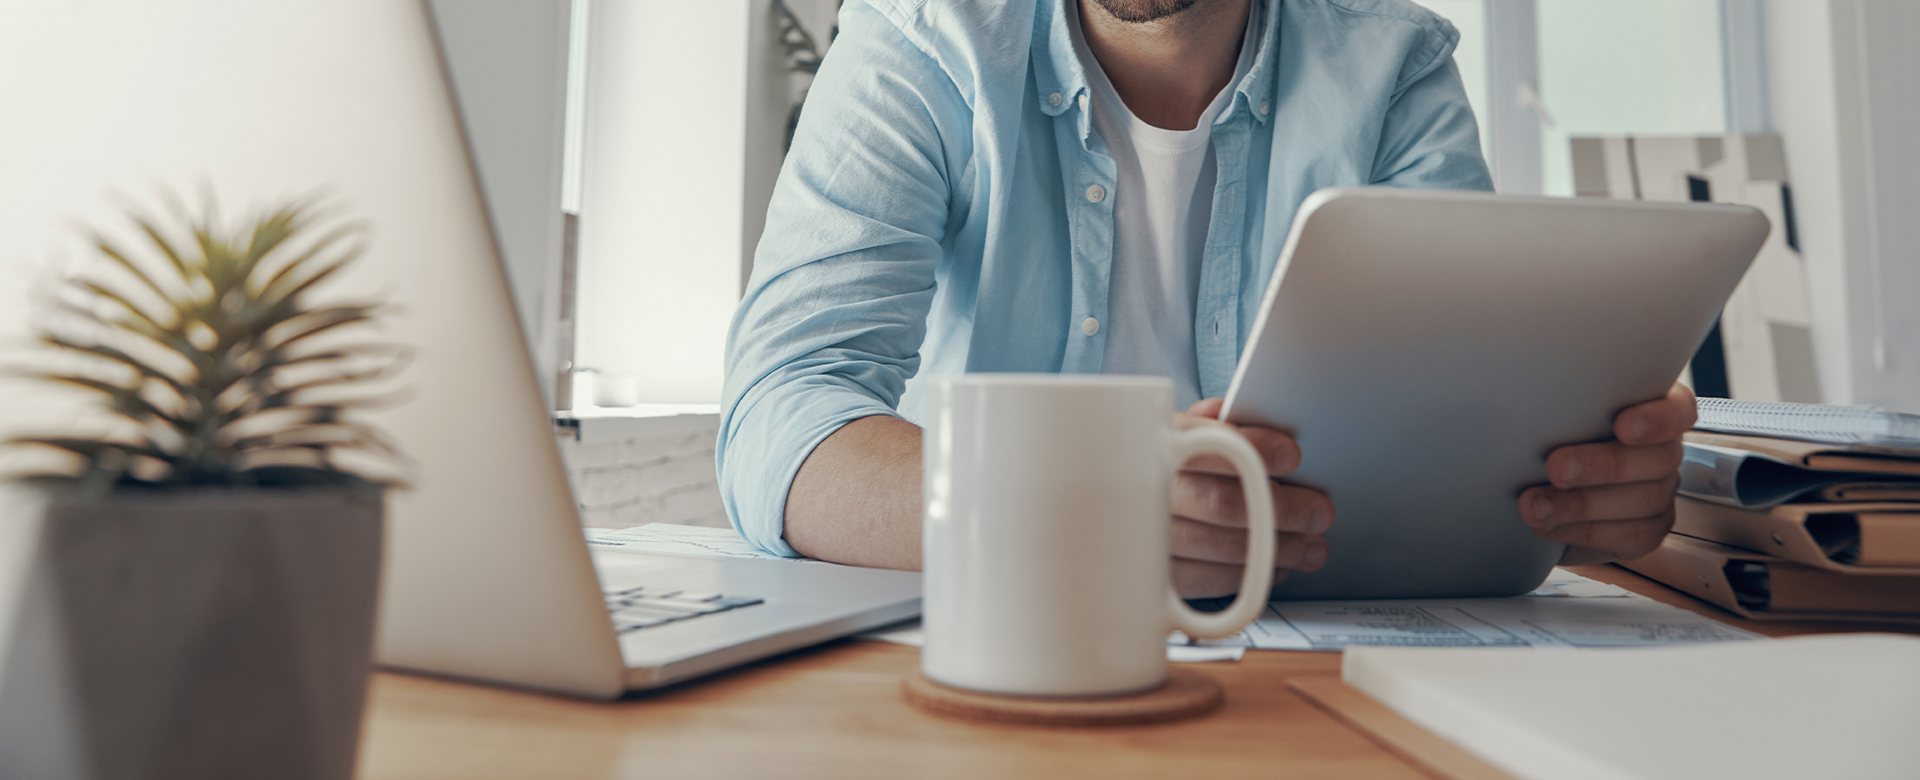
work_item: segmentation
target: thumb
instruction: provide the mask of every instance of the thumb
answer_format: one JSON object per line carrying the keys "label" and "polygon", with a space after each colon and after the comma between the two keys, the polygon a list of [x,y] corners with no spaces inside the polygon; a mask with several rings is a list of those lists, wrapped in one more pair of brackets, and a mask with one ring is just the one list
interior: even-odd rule
{"label": "thumb", "polygon": [[1197,402],[1187,410],[1187,414],[1214,419],[1218,419],[1224,405],[1224,400],[1220,398],[1207,398]]}

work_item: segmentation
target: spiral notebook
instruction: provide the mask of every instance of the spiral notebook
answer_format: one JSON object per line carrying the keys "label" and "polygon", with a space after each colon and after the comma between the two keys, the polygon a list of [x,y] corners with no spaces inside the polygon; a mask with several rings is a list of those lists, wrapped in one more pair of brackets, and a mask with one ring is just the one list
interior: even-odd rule
{"label": "spiral notebook", "polygon": [[1849,445],[1858,445],[1920,452],[1920,416],[1868,406],[1844,406],[1782,402],[1744,401],[1720,398],[1700,398],[1697,403],[1699,418],[1695,429]]}

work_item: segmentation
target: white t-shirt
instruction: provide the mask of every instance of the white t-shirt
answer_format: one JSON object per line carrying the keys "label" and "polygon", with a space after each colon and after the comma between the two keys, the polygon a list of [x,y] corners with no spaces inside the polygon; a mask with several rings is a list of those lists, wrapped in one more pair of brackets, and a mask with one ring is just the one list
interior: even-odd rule
{"label": "white t-shirt", "polygon": [[1089,79],[1091,124],[1116,163],[1116,179],[1112,194],[1115,231],[1102,373],[1162,375],[1173,379],[1176,407],[1183,410],[1199,399],[1198,367],[1194,339],[1194,312],[1217,175],[1210,129],[1250,67],[1263,3],[1254,2],[1235,75],[1205,110],[1193,130],[1167,130],[1147,124],[1125,106],[1087,45],[1080,25],[1077,0],[1065,0],[1074,46]]}

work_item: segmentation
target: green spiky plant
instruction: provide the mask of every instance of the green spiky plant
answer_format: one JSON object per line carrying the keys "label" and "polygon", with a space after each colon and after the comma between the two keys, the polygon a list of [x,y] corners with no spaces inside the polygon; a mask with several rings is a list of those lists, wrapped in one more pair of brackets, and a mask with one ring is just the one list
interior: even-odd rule
{"label": "green spiky plant", "polygon": [[79,461],[73,472],[29,474],[25,479],[93,492],[127,488],[331,486],[377,487],[387,483],[357,474],[335,462],[338,451],[359,449],[390,460],[398,456],[375,430],[346,418],[346,411],[375,399],[343,396],[394,369],[402,353],[387,343],[341,343],[342,330],[367,324],[377,313],[374,305],[308,305],[313,289],[342,270],[365,249],[360,225],[333,221],[309,203],[294,203],[273,209],[239,230],[221,231],[209,206],[199,218],[179,216],[191,243],[172,238],[152,219],[134,215],[144,253],[134,254],[96,233],[92,242],[111,274],[76,277],[59,310],[92,336],[45,330],[39,339],[85,370],[30,372],[37,378],[97,394],[121,425],[115,436],[33,436],[14,439],[13,443],[61,450]]}

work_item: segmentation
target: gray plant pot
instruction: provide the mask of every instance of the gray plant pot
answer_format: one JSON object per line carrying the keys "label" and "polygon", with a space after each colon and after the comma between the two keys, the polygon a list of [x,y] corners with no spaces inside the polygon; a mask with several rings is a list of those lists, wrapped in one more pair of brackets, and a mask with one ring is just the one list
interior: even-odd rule
{"label": "gray plant pot", "polygon": [[38,510],[0,520],[37,525],[32,555],[14,555],[28,568],[4,632],[0,654],[0,778],[107,780],[211,779],[348,780],[354,772],[371,653],[382,543],[383,496],[373,489],[208,489],[170,493],[122,492],[87,502],[41,492]]}

